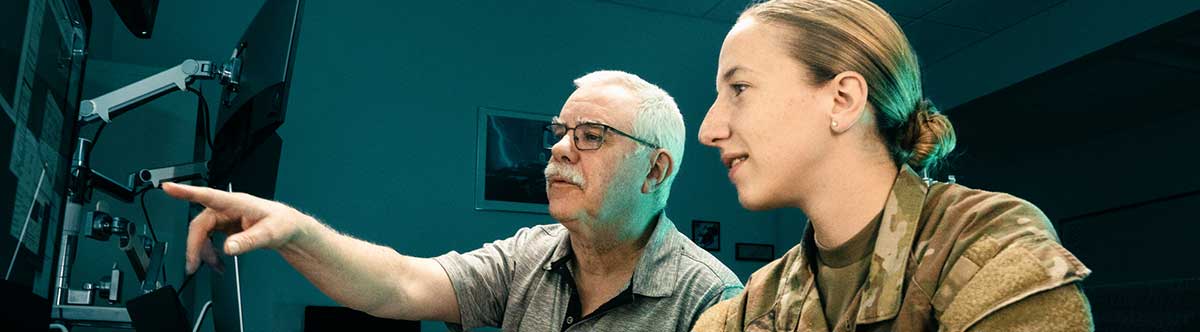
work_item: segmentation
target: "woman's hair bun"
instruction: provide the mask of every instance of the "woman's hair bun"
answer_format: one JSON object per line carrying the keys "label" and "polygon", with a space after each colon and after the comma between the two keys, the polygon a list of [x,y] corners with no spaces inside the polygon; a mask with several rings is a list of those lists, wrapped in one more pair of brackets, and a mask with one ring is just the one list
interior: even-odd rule
{"label": "woman's hair bun", "polygon": [[916,104],[899,138],[899,146],[906,152],[907,156],[903,161],[917,170],[921,170],[934,167],[954,149],[956,142],[956,138],[953,126],[950,121],[944,114],[940,113],[930,100],[921,98]]}

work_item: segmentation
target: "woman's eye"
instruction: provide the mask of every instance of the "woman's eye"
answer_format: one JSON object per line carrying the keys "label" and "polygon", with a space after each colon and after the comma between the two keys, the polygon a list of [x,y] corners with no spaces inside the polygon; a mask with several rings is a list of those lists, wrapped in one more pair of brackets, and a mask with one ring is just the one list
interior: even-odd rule
{"label": "woman's eye", "polygon": [[736,95],[739,95],[746,90],[749,86],[745,84],[732,84],[731,87]]}

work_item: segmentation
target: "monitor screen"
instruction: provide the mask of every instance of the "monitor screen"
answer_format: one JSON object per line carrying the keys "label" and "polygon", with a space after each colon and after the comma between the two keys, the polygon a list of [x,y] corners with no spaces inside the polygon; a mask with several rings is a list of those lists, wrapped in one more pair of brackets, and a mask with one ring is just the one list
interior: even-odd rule
{"label": "monitor screen", "polygon": [[63,211],[75,118],[77,114],[78,92],[81,87],[82,55],[75,55],[70,51],[86,38],[86,19],[76,21],[76,17],[86,17],[85,10],[71,1],[39,1],[20,0],[7,3],[0,13],[0,106],[4,112],[0,116],[0,258],[0,276],[31,289],[40,296],[47,296],[51,286],[53,239]]}
{"label": "monitor screen", "polygon": [[214,150],[209,166],[211,183],[218,184],[226,183],[247,156],[275,134],[275,130],[283,123],[300,24],[301,0],[268,0],[259,11],[235,47],[240,61],[240,73],[236,88],[225,87],[221,100],[214,139]]}
{"label": "monitor screen", "polygon": [[[209,163],[209,185],[215,188],[248,193],[268,199],[273,198],[275,182],[282,142],[275,131],[283,122],[299,30],[302,0],[267,0],[248,27],[236,46],[241,69],[236,88],[225,87],[220,103],[213,153]],[[213,273],[212,284],[213,317],[215,332],[241,332],[245,328],[242,302],[243,288],[238,257],[221,257],[224,273]],[[226,237],[213,233],[214,248],[221,248]]]}
{"label": "monitor screen", "polygon": [[[213,317],[214,331],[219,332],[244,332],[244,323],[241,276],[238,256],[225,256],[223,250],[217,249],[222,272],[213,271],[211,275],[212,305],[211,309]],[[227,236],[215,232],[212,237],[214,248],[222,248]]]}

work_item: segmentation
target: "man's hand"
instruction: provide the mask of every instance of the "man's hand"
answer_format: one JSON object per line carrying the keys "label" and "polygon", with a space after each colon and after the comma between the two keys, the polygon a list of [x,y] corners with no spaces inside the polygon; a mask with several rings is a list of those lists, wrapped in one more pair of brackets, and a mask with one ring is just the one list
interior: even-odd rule
{"label": "man's hand", "polygon": [[230,234],[223,245],[226,254],[237,255],[259,248],[276,249],[285,260],[323,292],[342,305],[380,317],[413,320],[433,319],[451,322],[461,322],[456,295],[446,271],[435,260],[403,256],[391,248],[377,245],[339,234],[310,217],[284,204],[259,198],[243,193],[231,193],[208,188],[169,183],[163,183],[163,190],[170,196],[204,205],[206,209],[190,223],[186,255],[188,274],[195,273],[200,260],[219,268],[209,235],[213,230]]}
{"label": "man's hand", "polygon": [[260,248],[279,249],[292,243],[306,232],[306,227],[312,218],[282,203],[263,199],[244,193],[230,193],[209,188],[170,183],[163,183],[162,189],[172,197],[204,205],[206,209],[194,218],[189,227],[186,252],[186,268],[189,275],[197,270],[200,258],[212,266],[218,266],[216,256],[208,235],[214,231],[222,231],[229,235],[224,244],[224,251],[230,255],[237,255]]}

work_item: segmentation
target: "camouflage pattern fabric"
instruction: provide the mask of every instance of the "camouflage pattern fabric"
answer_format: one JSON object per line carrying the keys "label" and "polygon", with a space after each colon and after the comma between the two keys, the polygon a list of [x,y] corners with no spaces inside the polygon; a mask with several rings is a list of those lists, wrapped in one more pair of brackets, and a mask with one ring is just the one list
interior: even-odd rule
{"label": "camouflage pattern fabric", "polygon": [[957,184],[925,183],[909,166],[903,166],[885,206],[867,278],[843,313],[841,322],[827,322],[815,283],[816,250],[811,226],[806,230],[803,241],[780,258],[754,273],[742,294],[718,304],[704,313],[692,330],[737,332],[772,331],[876,331],[965,331],[988,330],[1061,331],[1089,331],[1093,329],[1086,298],[1077,283],[1092,272],[1062,246],[1048,218],[1032,204],[1007,194],[971,189]]}

